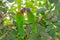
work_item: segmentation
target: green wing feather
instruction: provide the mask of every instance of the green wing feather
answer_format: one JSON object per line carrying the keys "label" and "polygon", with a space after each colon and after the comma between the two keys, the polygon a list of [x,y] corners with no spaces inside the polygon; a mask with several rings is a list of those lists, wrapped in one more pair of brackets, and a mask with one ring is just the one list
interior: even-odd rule
{"label": "green wing feather", "polygon": [[36,18],[30,10],[30,13],[28,13],[28,22],[31,23],[32,23],[33,33],[37,33],[36,21]]}

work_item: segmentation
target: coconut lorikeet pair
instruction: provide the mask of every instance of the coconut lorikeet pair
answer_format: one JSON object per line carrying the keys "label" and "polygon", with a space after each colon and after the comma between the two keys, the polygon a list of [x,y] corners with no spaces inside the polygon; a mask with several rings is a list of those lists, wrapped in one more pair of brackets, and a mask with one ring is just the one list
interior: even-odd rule
{"label": "coconut lorikeet pair", "polygon": [[[28,23],[32,23],[32,26],[33,30],[32,31],[35,35],[37,33],[36,22],[35,24],[36,20],[35,21],[36,18],[31,11],[30,8],[25,8],[21,9],[18,13],[19,14],[24,14],[25,10],[26,11],[28,15],[27,14],[28,21],[27,19]],[[24,30],[22,26],[23,26],[24,20],[24,16],[22,15],[17,15],[17,18],[18,30],[20,34],[20,36],[24,35]],[[19,17],[19,18],[18,19],[18,17]]]}

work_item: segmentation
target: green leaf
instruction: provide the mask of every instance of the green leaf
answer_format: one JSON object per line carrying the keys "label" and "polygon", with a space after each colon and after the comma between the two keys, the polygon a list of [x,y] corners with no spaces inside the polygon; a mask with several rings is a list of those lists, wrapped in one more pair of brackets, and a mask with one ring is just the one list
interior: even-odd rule
{"label": "green leaf", "polygon": [[10,9],[11,13],[13,11],[16,11],[17,7],[12,6]]}
{"label": "green leaf", "polygon": [[56,12],[57,10],[60,14],[60,3],[59,1],[57,5],[56,3]]}
{"label": "green leaf", "polygon": [[50,3],[56,3],[54,4],[58,3],[59,0],[49,0]]}
{"label": "green leaf", "polygon": [[52,36],[52,39],[55,40],[56,38],[55,30],[51,30],[49,33],[50,36]]}
{"label": "green leaf", "polygon": [[48,31],[48,32],[52,30],[52,28],[49,24],[49,26],[47,26],[46,31]]}
{"label": "green leaf", "polygon": [[6,0],[11,3],[15,1],[13,0]]}
{"label": "green leaf", "polygon": [[25,3],[27,8],[30,7],[28,8],[33,8],[33,4],[32,6],[33,2],[26,1],[28,2]]}
{"label": "green leaf", "polygon": [[2,6],[2,1],[0,1],[0,6]]}
{"label": "green leaf", "polygon": [[46,10],[45,8],[40,8],[39,10],[38,8],[38,13],[41,13],[43,16]]}
{"label": "green leaf", "polygon": [[6,12],[5,13],[7,12],[7,7],[4,8],[0,7],[0,11],[2,12]]}
{"label": "green leaf", "polygon": [[15,0],[15,4],[16,2],[18,6],[18,12],[21,8],[21,4],[22,0]]}

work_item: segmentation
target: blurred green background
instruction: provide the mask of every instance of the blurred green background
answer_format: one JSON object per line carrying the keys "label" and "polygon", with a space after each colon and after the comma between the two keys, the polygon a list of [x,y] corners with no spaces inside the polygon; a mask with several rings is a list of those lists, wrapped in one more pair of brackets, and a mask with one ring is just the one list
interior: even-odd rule
{"label": "blurred green background", "polygon": [[[0,40],[60,40],[60,0],[0,0]],[[19,13],[21,9],[23,9],[24,8],[29,8],[30,10],[30,12],[25,11],[23,14],[18,14],[18,11]]]}

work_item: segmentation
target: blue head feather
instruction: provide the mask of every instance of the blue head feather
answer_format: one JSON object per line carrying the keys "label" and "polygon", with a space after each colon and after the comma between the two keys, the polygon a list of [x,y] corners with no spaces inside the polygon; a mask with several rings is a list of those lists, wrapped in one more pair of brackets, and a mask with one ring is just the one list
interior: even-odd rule
{"label": "blue head feather", "polygon": [[30,12],[30,8],[27,8],[27,12]]}
{"label": "blue head feather", "polygon": [[25,11],[28,9],[24,8],[22,9]]}

